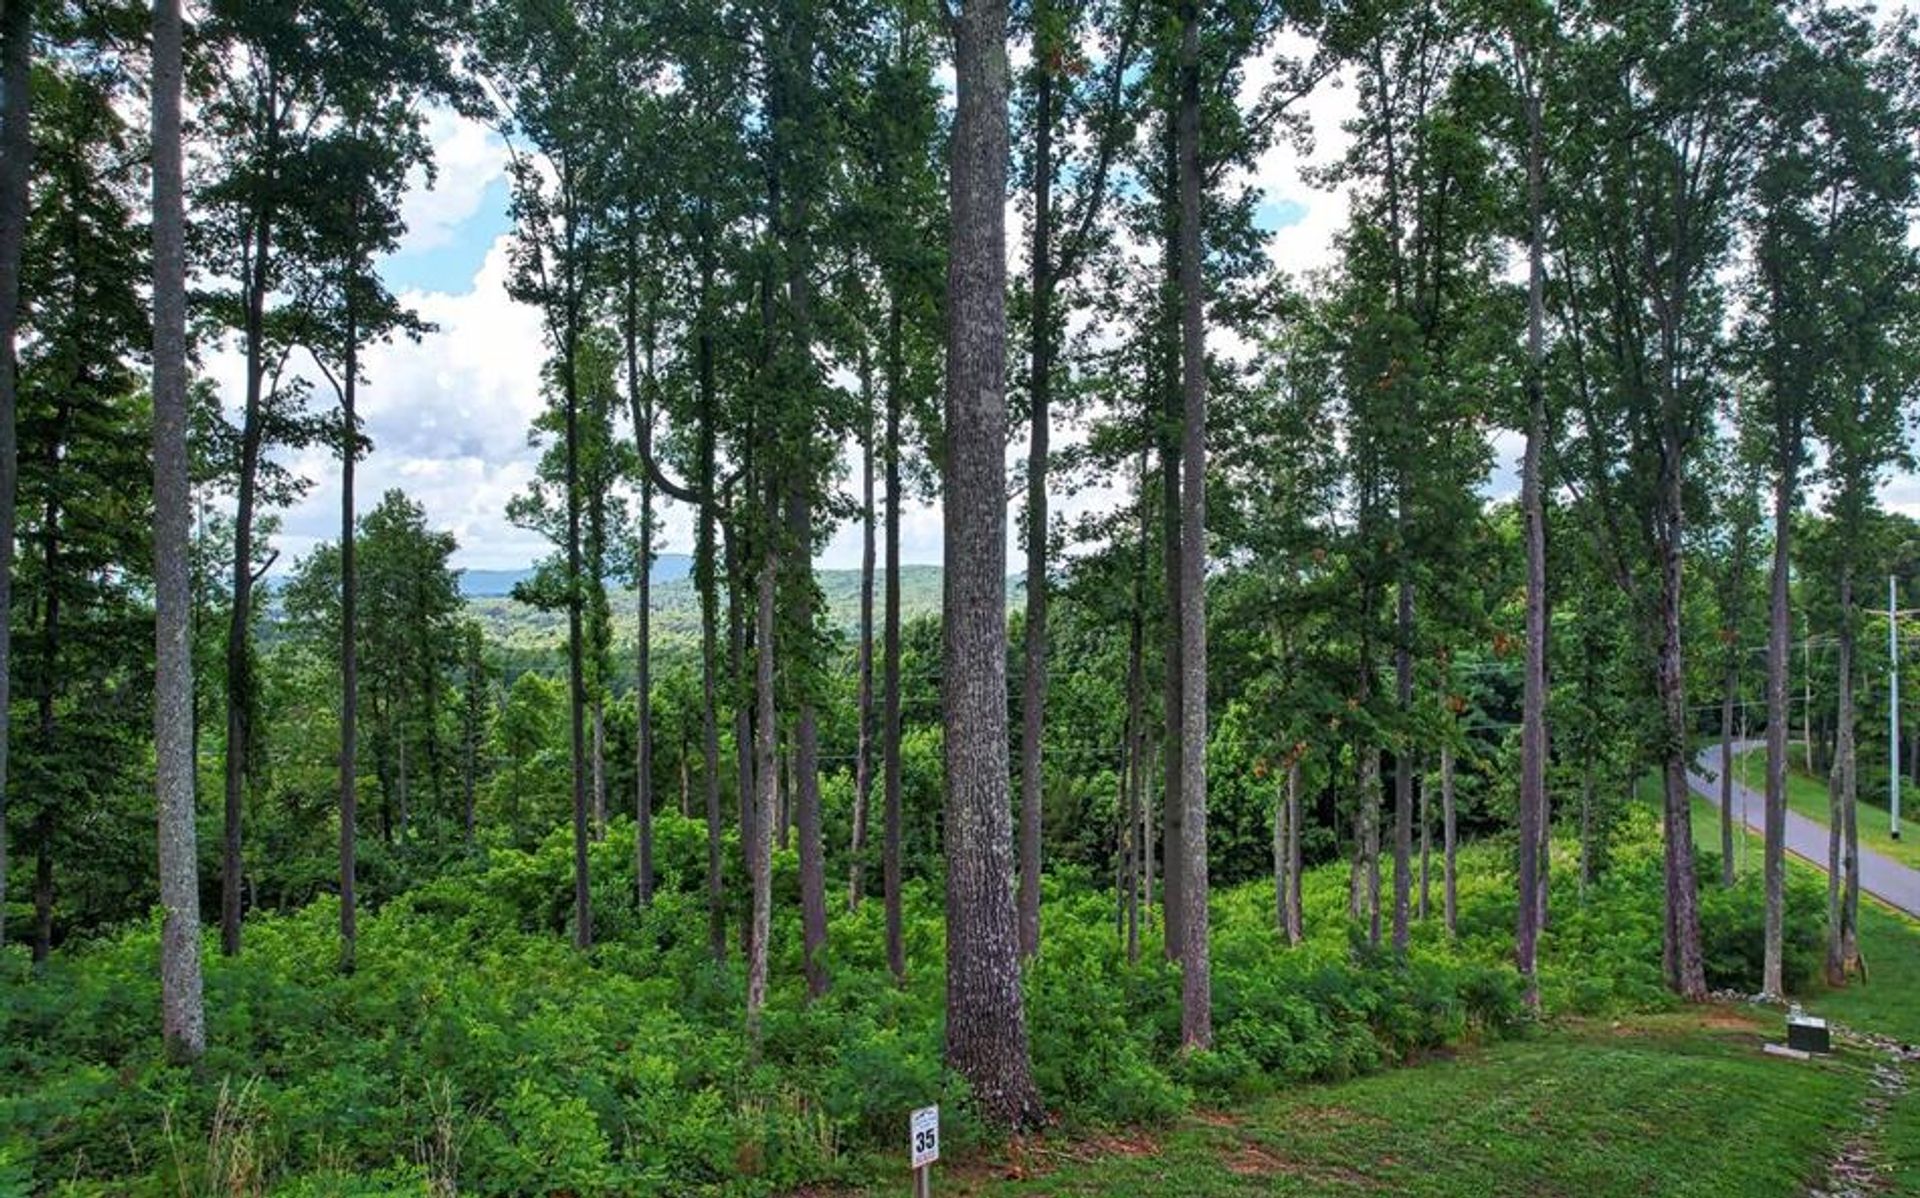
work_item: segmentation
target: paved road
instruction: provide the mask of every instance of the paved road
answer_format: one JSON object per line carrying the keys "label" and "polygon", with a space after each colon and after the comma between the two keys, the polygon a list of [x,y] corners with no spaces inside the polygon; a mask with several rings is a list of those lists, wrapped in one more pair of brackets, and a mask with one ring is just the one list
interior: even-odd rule
{"label": "paved road", "polygon": [[[1859,853],[1860,879],[1862,890],[1913,916],[1920,917],[1920,872],[1863,847]],[[1827,826],[1790,810],[1786,811],[1786,849],[1824,871],[1828,856],[1829,835]],[[1720,801],[1719,748],[1717,744],[1702,752],[1689,775],[1690,786],[1717,808]],[[1755,832],[1764,833],[1765,801],[1763,792],[1750,789],[1736,780],[1731,791],[1734,814]],[[1765,745],[1762,741],[1734,742],[1735,755]]]}

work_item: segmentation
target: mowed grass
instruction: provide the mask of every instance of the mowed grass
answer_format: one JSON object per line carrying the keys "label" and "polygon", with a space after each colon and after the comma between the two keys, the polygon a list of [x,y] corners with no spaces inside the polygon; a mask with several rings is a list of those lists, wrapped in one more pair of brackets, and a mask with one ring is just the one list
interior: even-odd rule
{"label": "mowed grass", "polygon": [[[1487,1195],[1654,1196],[1768,1196],[1800,1193],[1819,1181],[1836,1145],[1858,1132],[1873,1058],[1853,1050],[1807,1064],[1764,1056],[1761,1043],[1782,1038],[1778,1013],[1759,1009],[1712,1007],[1605,1022],[1560,1020],[1523,1039],[1477,1046],[1415,1066],[1342,1083],[1301,1087],[1234,1111],[1194,1114],[1165,1129],[1069,1140],[1049,1139],[942,1166],[936,1193],[973,1196],[1203,1196],[1399,1194],[1446,1198]],[[1920,925],[1869,902],[1862,909],[1862,941],[1872,973],[1870,983],[1805,996],[1810,1008],[1850,1025],[1920,1042]],[[1920,1075],[1877,1136],[1889,1194],[1920,1196]],[[1695,840],[1710,858],[1717,854],[1717,812],[1704,799],[1695,803]],[[1759,839],[1748,834],[1747,869],[1760,869]]]}
{"label": "mowed grass", "polygon": [[1857,1127],[1868,1064],[1851,1052],[1809,1065],[1762,1054],[1765,1027],[1749,1012],[1712,1008],[1610,1023],[1576,1022],[1421,1065],[1338,1084],[1303,1087],[1234,1112],[1198,1113],[1161,1132],[1075,1142],[1041,1142],[944,1170],[935,1192],[959,1195],[1164,1195],[1206,1196],[1392,1194],[1433,1196],[1568,1195],[1582,1198],[1793,1194],[1818,1179],[1833,1141]]}
{"label": "mowed grass", "polygon": [[[1920,816],[1920,789],[1905,783],[1902,796],[1903,828],[1902,840],[1893,840],[1890,830],[1890,814],[1883,792],[1858,794],[1858,833],[1861,847],[1914,868],[1920,868],[1920,827],[1912,824],[1913,817]],[[1829,800],[1827,779],[1807,773],[1798,754],[1789,752],[1790,766],[1787,777],[1788,805],[1793,811],[1824,826],[1829,823]],[[1735,779],[1759,794],[1764,794],[1766,778],[1766,750],[1757,748],[1735,756]],[[1750,811],[1752,819],[1762,819],[1761,810]],[[1717,752],[1709,756],[1709,762],[1717,767]],[[1717,830],[1712,845],[1718,845]]]}

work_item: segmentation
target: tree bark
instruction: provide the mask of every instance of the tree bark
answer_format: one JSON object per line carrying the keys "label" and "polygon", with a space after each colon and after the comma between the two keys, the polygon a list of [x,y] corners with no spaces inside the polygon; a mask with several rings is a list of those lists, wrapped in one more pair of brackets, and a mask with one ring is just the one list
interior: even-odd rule
{"label": "tree bark", "polygon": [[[827,941],[825,869],[818,777],[818,737],[814,699],[804,681],[805,670],[799,673],[798,711],[795,724],[790,792],[798,840],[803,936],[803,965],[810,999],[825,994],[828,984],[823,957]],[[801,607],[807,623],[796,630],[803,638],[812,635],[812,570],[810,558],[813,532],[810,472],[789,490],[788,517],[795,553],[801,558],[797,591],[807,600]]]}
{"label": "tree bark", "polygon": [[1783,996],[1783,962],[1786,796],[1788,696],[1788,659],[1791,651],[1789,606],[1791,518],[1793,513],[1799,445],[1799,433],[1783,420],[1775,430],[1778,439],[1774,496],[1774,550],[1770,588],[1768,674],[1768,767],[1765,802],[1763,859],[1765,899],[1762,994]]}
{"label": "tree bark", "polygon": [[946,1060],[963,1077],[989,1123],[1019,1129],[1036,1124],[1042,1108],[1031,1076],[1021,990],[1008,794],[1005,581],[1005,208],[1008,144],[1007,8],[1004,0],[965,0],[954,23],[956,108],[950,152],[951,221],[948,290],[946,453],[944,487],[943,702],[945,719],[947,986]]}
{"label": "tree bark", "polygon": [[1691,795],[1687,777],[1690,756],[1682,647],[1682,556],[1684,512],[1679,448],[1669,442],[1665,447],[1660,492],[1654,516],[1659,557],[1659,604],[1660,638],[1656,670],[1656,690],[1662,709],[1665,745],[1664,769],[1665,929],[1663,957],[1669,984],[1681,997],[1703,1002],[1706,991],[1691,825]]}
{"label": "tree bark", "polygon": [[1729,651],[1729,658],[1723,682],[1720,747],[1720,796],[1719,827],[1721,854],[1721,882],[1724,888],[1735,885],[1733,811],[1734,780],[1733,725],[1739,682],[1737,648]]}
{"label": "tree bark", "polygon": [[1456,850],[1456,817],[1454,779],[1454,760],[1452,744],[1442,746],[1441,757],[1443,912],[1443,922],[1450,937],[1456,930],[1457,906]]}
{"label": "tree bark", "polygon": [[339,768],[340,972],[351,973],[355,969],[357,941],[357,724],[358,700],[357,619],[358,585],[354,487],[358,447],[357,400],[358,338],[353,301],[354,283],[348,279],[346,290],[346,321],[341,389],[341,614],[340,642],[341,664],[341,712]]}
{"label": "tree bark", "polygon": [[1182,947],[1182,1043],[1186,1050],[1204,1050],[1212,1044],[1209,897],[1207,842],[1207,686],[1205,492],[1207,397],[1202,241],[1202,180],[1200,150],[1199,0],[1182,0],[1178,129],[1183,424],[1180,597],[1182,789],[1182,901],[1186,913]]}
{"label": "tree bark", "polygon": [[[1407,729],[1403,726],[1398,736],[1394,756],[1394,804],[1395,808],[1394,857],[1395,867],[1392,926],[1392,947],[1403,954],[1409,944],[1412,880],[1412,843],[1414,808],[1413,762]],[[1397,590],[1395,650],[1396,707],[1404,722],[1411,716],[1413,682],[1414,586],[1411,580],[1403,577]],[[1407,507],[1403,496],[1401,515],[1403,554],[1406,550]]]}
{"label": "tree bark", "polygon": [[[155,724],[158,873],[163,916],[160,960],[163,1040],[167,1055],[174,1060],[198,1059],[205,1047],[201,968],[194,788],[195,784],[193,670],[191,638],[190,513],[186,345],[185,244],[181,117],[183,31],[179,0],[155,0],[153,16],[152,143],[154,290],[153,410],[155,627],[156,631]],[[10,96],[17,85],[10,54],[5,77]]]}
{"label": "tree bark", "polygon": [[[1163,654],[1163,737],[1161,747],[1163,782],[1161,842],[1164,949],[1166,960],[1179,961],[1184,953],[1185,920],[1183,827],[1187,809],[1181,793],[1184,780],[1183,701],[1181,589],[1182,551],[1182,392],[1178,384],[1180,373],[1170,362],[1166,372],[1158,434],[1161,482],[1163,571],[1167,620]],[[1177,219],[1167,247],[1169,260],[1178,263],[1180,252]],[[1169,175],[1178,175],[1176,138],[1169,138]],[[1176,302],[1170,323],[1178,328],[1180,311]]]}
{"label": "tree bark", "polygon": [[884,458],[886,494],[884,538],[885,564],[882,647],[884,662],[881,741],[883,760],[883,892],[886,951],[889,967],[897,983],[904,983],[906,975],[902,920],[901,699],[901,596],[900,592],[902,487],[900,438],[905,370],[902,349],[902,314],[897,289],[890,287],[889,300]]}
{"label": "tree bark", "polygon": [[1035,139],[1032,186],[1034,211],[1030,253],[1031,291],[1029,388],[1030,428],[1026,498],[1024,667],[1022,715],[1018,912],[1021,956],[1030,957],[1039,950],[1043,788],[1042,761],[1048,662],[1046,641],[1048,504],[1046,490],[1049,448],[1053,293],[1052,227],[1054,88],[1052,46],[1038,44],[1046,34],[1049,0],[1035,0],[1032,17],[1034,29]]}
{"label": "tree bark", "polygon": [[1850,892],[1856,887],[1855,864],[1847,842],[1847,827],[1857,790],[1857,762],[1855,726],[1853,585],[1851,565],[1842,566],[1840,585],[1841,616],[1838,643],[1838,692],[1836,716],[1836,750],[1830,785],[1828,888],[1828,933],[1826,949],[1826,973],[1829,986],[1844,986],[1857,962],[1856,912],[1850,909]]}
{"label": "tree bark", "polygon": [[[0,613],[11,613],[16,530],[17,450],[17,338],[19,318],[21,265],[29,210],[29,184],[33,146],[30,130],[32,0],[9,0],[0,11]],[[11,679],[11,620],[0,618],[0,947],[4,947],[8,873],[7,816]]]}
{"label": "tree bark", "polygon": [[874,618],[874,580],[876,560],[875,429],[871,365],[865,340],[860,353],[860,378],[863,409],[860,608],[857,659],[857,726],[853,823],[850,854],[848,908],[857,911],[865,891],[865,869],[872,786],[872,738]]}
{"label": "tree bark", "polygon": [[637,342],[639,315],[636,291],[638,248],[629,243],[624,317],[629,401],[641,466],[639,473],[639,532],[634,571],[636,596],[635,703],[636,722],[635,869],[637,903],[644,908],[651,904],[654,888],[653,845],[653,735],[651,705],[651,573],[653,561],[654,513],[653,479],[645,464],[652,460],[654,360],[656,324],[650,295],[646,331],[646,372],[643,386]]}
{"label": "tree bark", "polygon": [[[757,1053],[761,1032],[761,1013],[766,999],[770,921],[773,829],[771,825],[776,801],[775,612],[779,556],[769,535],[756,573],[755,662],[755,771],[757,790],[752,810],[750,835],[742,835],[749,848],[750,911],[751,929],[748,939],[747,963],[746,1018],[749,1039]],[[766,516],[769,534],[777,522],[773,485],[769,483]]]}
{"label": "tree bark", "polygon": [[[1518,818],[1519,843],[1515,962],[1522,976],[1526,1004],[1537,1009],[1540,1001],[1537,976],[1538,937],[1544,922],[1547,740],[1546,724],[1548,640],[1545,515],[1542,457],[1546,435],[1544,372],[1544,138],[1539,79],[1529,81],[1525,103],[1528,132],[1527,175],[1529,224],[1527,365],[1526,374],[1527,426],[1523,458],[1522,503],[1526,549],[1526,659],[1523,685],[1522,762]],[[1528,61],[1523,50],[1516,47],[1521,62]]]}
{"label": "tree bark", "polygon": [[[575,945],[584,950],[592,946],[591,896],[588,854],[589,820],[586,770],[586,732],[587,698],[583,638],[582,499],[580,483],[580,444],[577,357],[581,318],[575,240],[577,223],[569,201],[566,215],[567,271],[562,355],[566,505],[566,542],[570,763],[573,830]],[[563,170],[561,186],[571,194],[569,174]]]}

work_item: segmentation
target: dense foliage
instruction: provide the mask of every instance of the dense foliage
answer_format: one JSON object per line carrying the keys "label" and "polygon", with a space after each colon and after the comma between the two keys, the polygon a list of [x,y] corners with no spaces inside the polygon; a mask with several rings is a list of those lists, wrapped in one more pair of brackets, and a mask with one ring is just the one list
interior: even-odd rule
{"label": "dense foliage", "polygon": [[[753,1193],[871,1175],[896,1149],[905,1109],[939,1098],[947,1104],[947,1139],[960,1145],[981,1134],[941,1059],[938,889],[916,882],[908,891],[909,984],[896,989],[886,972],[879,905],[833,915],[830,995],[808,1006],[799,979],[794,855],[778,856],[775,987],[759,1051],[740,1034],[741,975],[707,959],[701,902],[702,828],[669,816],[658,823],[663,888],[651,911],[636,911],[623,883],[633,826],[618,820],[592,856],[603,938],[589,956],[571,950],[561,933],[570,903],[568,843],[559,832],[531,851],[496,847],[367,915],[356,975],[335,972],[332,900],[253,922],[243,958],[208,962],[209,1049],[198,1073],[168,1069],[158,1056],[154,929],[140,926],[59,955],[36,981],[18,951],[7,955],[0,1043],[0,1178],[68,1193],[258,1192],[352,1195],[418,1193],[431,1182],[473,1193]],[[1026,978],[1037,1078],[1050,1109],[1075,1126],[1163,1121],[1194,1103],[1240,1100],[1287,1084],[1367,1073],[1465,1039],[1522,1032],[1527,1022],[1510,962],[1509,877],[1497,844],[1463,853],[1460,937],[1450,942],[1436,922],[1421,923],[1406,959],[1364,950],[1364,929],[1343,919],[1345,881],[1337,867],[1315,870],[1306,883],[1310,942],[1290,951],[1273,934],[1271,889],[1249,883],[1216,895],[1216,1049],[1178,1056],[1177,974],[1154,953],[1129,966],[1113,929],[1114,899],[1073,870],[1049,881],[1050,945]],[[1580,896],[1566,871],[1545,945],[1544,977],[1554,1009],[1609,1015],[1666,1005],[1658,964],[1659,862],[1645,809],[1633,809],[1613,875]],[[1716,895],[1705,916],[1715,985],[1752,989],[1759,979],[1760,894],[1752,884]],[[1794,891],[1794,962],[1803,977],[1818,967],[1817,895]]]}

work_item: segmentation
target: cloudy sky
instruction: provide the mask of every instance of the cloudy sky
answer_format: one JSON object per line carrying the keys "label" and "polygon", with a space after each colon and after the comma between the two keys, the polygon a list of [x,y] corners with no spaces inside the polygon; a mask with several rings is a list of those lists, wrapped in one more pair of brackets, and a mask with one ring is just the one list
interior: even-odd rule
{"label": "cloudy sky", "polygon": [[[539,408],[539,369],[545,353],[537,311],[508,299],[505,288],[510,224],[507,215],[506,148],[495,132],[444,111],[433,116],[429,128],[438,166],[433,182],[418,178],[404,205],[409,231],[399,250],[380,265],[390,286],[437,328],[419,341],[378,346],[368,354],[361,407],[375,448],[360,471],[358,500],[363,511],[386,489],[400,487],[425,505],[432,523],[453,530],[461,546],[455,564],[470,568],[521,568],[547,552],[541,539],[506,522],[506,503],[530,479],[536,454],[526,433]],[[1275,146],[1261,159],[1251,181],[1264,193],[1258,212],[1275,262],[1298,272],[1325,264],[1347,209],[1346,196],[1316,189],[1302,179],[1302,167],[1337,157],[1347,143],[1339,124],[1351,110],[1350,89],[1335,79],[1307,101],[1316,136],[1312,154],[1304,159],[1289,146]],[[337,463],[323,450],[295,456],[290,464],[315,484],[301,503],[283,514],[281,569],[338,531]],[[922,505],[903,514],[903,558],[909,562],[939,562],[941,546],[939,510]],[[1498,464],[1485,489],[1495,496],[1512,492],[1517,437],[1497,438]],[[209,363],[230,405],[236,408],[244,373],[230,346]],[[840,528],[820,562],[831,569],[858,566],[859,530]],[[688,509],[669,504],[662,549],[685,552],[692,544]],[[1920,512],[1920,479],[1899,478],[1886,495],[1895,505]],[[1063,516],[1112,501],[1112,494],[1094,488],[1054,504]],[[1257,69],[1248,80],[1249,93],[1265,81]],[[1024,457],[1024,432],[1009,457]],[[1055,441],[1072,439],[1072,430],[1059,430]]]}

